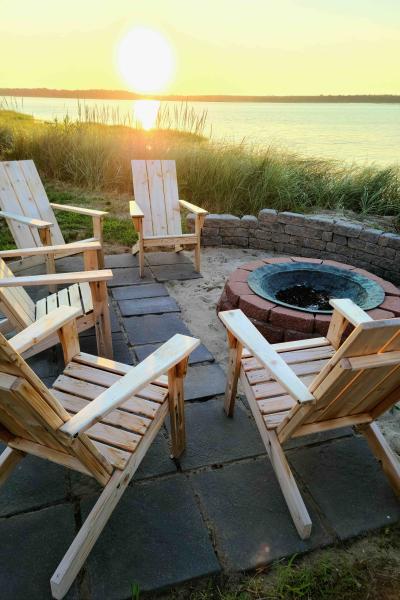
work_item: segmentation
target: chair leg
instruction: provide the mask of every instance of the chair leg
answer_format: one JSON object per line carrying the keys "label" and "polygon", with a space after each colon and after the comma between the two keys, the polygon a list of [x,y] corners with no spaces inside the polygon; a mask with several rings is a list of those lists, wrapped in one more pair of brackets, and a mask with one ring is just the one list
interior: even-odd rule
{"label": "chair leg", "polygon": [[294,523],[299,535],[303,539],[308,539],[311,534],[312,522],[286,458],[280,442],[275,431],[267,429],[252,390],[245,377],[241,377],[241,382],[251,409],[258,429],[265,446],[275,473]]}
{"label": "chair leg", "polygon": [[228,355],[228,365],[227,380],[224,401],[224,409],[228,417],[232,417],[234,412],[234,408],[237,390],[238,379],[240,371],[241,360],[243,347],[241,343],[227,330],[229,352]]}
{"label": "chair leg", "polygon": [[358,426],[355,428],[364,435],[372,451],[381,464],[383,470],[396,494],[400,497],[400,463],[386,441],[376,422],[372,423]]}
{"label": "chair leg", "polygon": [[311,534],[312,522],[299,490],[281,445],[274,431],[268,431],[267,434],[270,440],[270,459],[292,518],[299,535],[303,539],[308,539]]}
{"label": "chair leg", "polygon": [[107,287],[107,283],[103,281],[101,282],[90,282],[90,286],[92,295],[93,307],[95,322],[95,327],[97,346],[99,356],[112,359],[113,357],[112,339],[110,315],[109,311]]}
{"label": "chair leg", "polygon": [[195,271],[200,273],[201,267],[201,255],[200,238],[199,238],[195,246]]}
{"label": "chair leg", "polygon": [[188,359],[185,359],[168,371],[168,388],[169,392],[168,397],[171,429],[172,447],[172,454],[174,458],[178,458],[184,450],[186,445],[185,417],[184,412],[184,390],[183,392],[184,379],[187,369]]}
{"label": "chair leg", "polygon": [[129,459],[124,470],[115,470],[70,547],[51,578],[51,588],[53,597],[59,600],[67,593],[116,506],[164,422],[168,409],[168,405],[164,403],[153,420],[136,451]]}
{"label": "chair leg", "polygon": [[145,267],[144,260],[145,258],[144,253],[144,249],[143,245],[140,245],[139,254],[139,272],[140,278],[143,278],[144,276],[144,271]]}
{"label": "chair leg", "polygon": [[12,472],[15,466],[24,458],[25,454],[17,450],[7,447],[0,456],[0,487],[4,484]]}

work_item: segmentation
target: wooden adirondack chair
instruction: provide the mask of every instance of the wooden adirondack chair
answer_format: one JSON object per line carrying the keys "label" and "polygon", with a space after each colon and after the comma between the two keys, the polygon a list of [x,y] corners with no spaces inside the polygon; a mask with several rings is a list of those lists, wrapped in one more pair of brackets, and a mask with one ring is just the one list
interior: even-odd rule
{"label": "wooden adirondack chair", "polygon": [[[24,250],[0,251],[0,310],[7,319],[1,323],[1,331],[21,331],[45,315],[50,313],[59,306],[71,306],[78,307],[81,313],[77,320],[77,325],[79,333],[95,326],[98,354],[112,359],[113,353],[107,287],[107,280],[112,279],[112,270],[98,270],[99,254],[102,250],[99,242],[80,243],[75,245],[75,250],[84,253],[84,272],[15,277],[13,273],[3,259],[24,256],[44,256],[49,253],[60,255],[69,253],[69,245],[33,248]],[[23,286],[54,286],[67,284],[71,285],[34,303]],[[37,343],[28,350],[25,357],[32,356],[58,343],[59,337],[55,334],[45,338],[41,343]]]}
{"label": "wooden adirondack chair", "polygon": [[[299,535],[305,540],[311,533],[311,520],[283,451],[282,444],[291,438],[347,426],[355,426],[366,438],[396,493],[400,495],[400,465],[374,421],[400,400],[400,319],[373,320],[350,300],[330,300],[334,310],[327,337],[270,345],[240,309],[218,313],[228,332],[229,354],[229,369],[225,399],[225,410],[229,417],[233,415],[238,376],[246,396]],[[341,345],[342,335],[349,322],[356,327]]]}
{"label": "wooden adirondack chair", "polygon": [[[102,244],[102,237],[103,220],[107,212],[72,206],[50,203],[33,160],[22,160],[18,161],[0,162],[0,216],[6,219],[17,247],[21,249],[53,245],[66,245],[54,213],[53,209],[76,213],[92,217],[93,225],[93,237],[84,242],[98,241]],[[25,268],[39,264],[44,260],[42,256],[32,256],[12,265],[13,272]],[[48,260],[48,272],[55,272],[54,262]],[[69,255],[75,254],[75,244],[68,244],[70,250]],[[101,267],[105,264],[101,256]]]}
{"label": "wooden adirondack chair", "polygon": [[[26,454],[31,454],[86,474],[96,479],[105,488],[51,579],[52,596],[59,599],[66,594],[164,421],[168,411],[171,419],[172,453],[176,457],[181,454],[185,446],[183,382],[189,355],[200,342],[193,338],[177,334],[137,366],[133,367],[80,352],[75,318],[80,313],[76,307],[63,307],[42,318],[9,341],[0,334],[0,439],[8,445],[0,458],[0,485],[4,483],[14,467]],[[58,331],[62,345],[66,364],[65,371],[55,382],[52,389],[48,389],[19,355],[37,341]]]}
{"label": "wooden adirondack chair", "polygon": [[[200,251],[201,231],[207,211],[183,200],[179,200],[175,160],[132,160],[132,167],[134,194],[135,201],[130,202],[130,214],[139,238],[137,243],[132,250],[133,254],[139,253],[140,276],[144,276],[144,254],[145,250],[157,247],[174,247],[176,251],[180,251],[186,246],[195,246],[195,265],[196,271],[200,272]],[[195,214],[195,234],[183,234],[181,223],[181,207]]]}

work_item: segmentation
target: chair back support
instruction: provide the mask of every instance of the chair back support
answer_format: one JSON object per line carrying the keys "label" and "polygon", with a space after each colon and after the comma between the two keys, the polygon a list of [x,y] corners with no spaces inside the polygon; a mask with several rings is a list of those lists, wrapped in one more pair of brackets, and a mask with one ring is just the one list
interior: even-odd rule
{"label": "chair back support", "polygon": [[[23,160],[19,161],[0,162],[0,204],[1,210],[15,214],[38,219],[53,223],[51,230],[52,241],[54,245],[64,244],[65,242],[37,170],[32,160]],[[18,248],[29,248],[43,245],[40,239],[37,229],[12,220],[7,220],[10,229]]]}
{"label": "chair back support", "polygon": [[[35,321],[35,305],[34,303],[23,287],[18,286],[14,288],[8,287],[0,288],[0,309],[18,331],[24,329]],[[0,258],[0,279],[14,277],[12,272],[3,259]]]}
{"label": "chair back support", "polygon": [[[392,405],[400,399],[400,318],[365,322],[358,325],[314,380],[309,387],[317,401],[313,410],[302,423],[312,423],[350,416],[369,414],[373,416],[380,414],[389,408],[387,401],[390,397]],[[393,393],[398,389],[399,394]]]}
{"label": "chair back support", "polygon": [[57,399],[15,350],[2,334],[0,334],[0,437],[11,444],[13,439],[24,442],[30,442],[65,455],[69,455],[80,462],[86,470],[98,477],[98,473],[104,470],[104,459],[99,461],[99,453],[89,438],[84,434],[79,436],[71,443],[57,430],[71,417]]}
{"label": "chair back support", "polygon": [[144,237],[174,235],[181,235],[182,231],[175,161],[171,160],[132,160],[133,187],[135,200],[145,215],[143,226]]}

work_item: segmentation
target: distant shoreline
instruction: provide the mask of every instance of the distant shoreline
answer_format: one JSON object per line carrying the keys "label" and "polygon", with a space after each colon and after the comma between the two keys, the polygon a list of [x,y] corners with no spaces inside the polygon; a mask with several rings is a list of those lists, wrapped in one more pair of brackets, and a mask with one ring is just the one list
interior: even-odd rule
{"label": "distant shoreline", "polygon": [[86,90],[72,90],[40,88],[0,88],[0,97],[26,97],[59,98],[83,100],[93,99],[98,100],[128,100],[155,99],[164,101],[217,102],[248,102],[271,103],[400,103],[400,95],[337,95],[279,96],[275,95],[265,96],[243,95],[150,95],[146,96],[123,90],[100,90],[96,89]]}

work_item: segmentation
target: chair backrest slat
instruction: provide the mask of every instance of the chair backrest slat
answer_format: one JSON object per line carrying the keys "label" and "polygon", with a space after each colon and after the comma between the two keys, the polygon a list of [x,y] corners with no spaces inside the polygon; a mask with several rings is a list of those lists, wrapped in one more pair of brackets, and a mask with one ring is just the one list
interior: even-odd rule
{"label": "chair backrest slat", "polygon": [[[23,287],[18,286],[14,288],[10,287],[0,287],[0,305],[3,312],[17,330],[23,329],[31,324],[35,321],[35,305]],[[0,258],[0,279],[14,277],[12,272],[3,259]]]}
{"label": "chair backrest slat", "polygon": [[53,210],[50,203],[36,167],[32,160],[21,160],[19,163],[33,199],[40,219],[46,221],[53,223],[51,230],[52,243],[55,245],[61,245],[65,244],[65,241]]}
{"label": "chair backrest slat", "polygon": [[302,423],[311,423],[330,420],[357,414],[369,413],[400,385],[400,319],[390,319],[363,323],[357,327],[326,365],[312,383],[310,387],[317,401],[315,406]]}
{"label": "chair backrest slat", "polygon": [[177,181],[176,165],[174,160],[165,160],[161,162],[161,166],[163,175],[164,189],[164,196],[165,202],[168,233],[170,235],[180,235],[182,232],[181,216],[179,202],[179,195]]}
{"label": "chair backrest slat", "polygon": [[[0,206],[3,211],[24,216],[24,213],[14,189],[9,179],[5,166],[6,163],[0,163]],[[12,220],[7,219],[7,222],[16,244],[20,248],[37,246],[37,241],[34,237],[31,229],[28,225]]]}
{"label": "chair backrest slat", "polygon": [[132,160],[132,167],[134,194],[135,199],[145,215],[144,222],[144,237],[152,236],[181,235],[182,231],[175,161],[169,160]]}
{"label": "chair backrest slat", "polygon": [[[64,244],[64,239],[50,204],[36,168],[32,160],[10,161],[0,163],[0,205],[2,210],[19,215],[40,219],[53,223],[51,230],[52,244]],[[21,248],[43,246],[37,230],[26,225],[12,220],[7,220],[17,246]]]}

